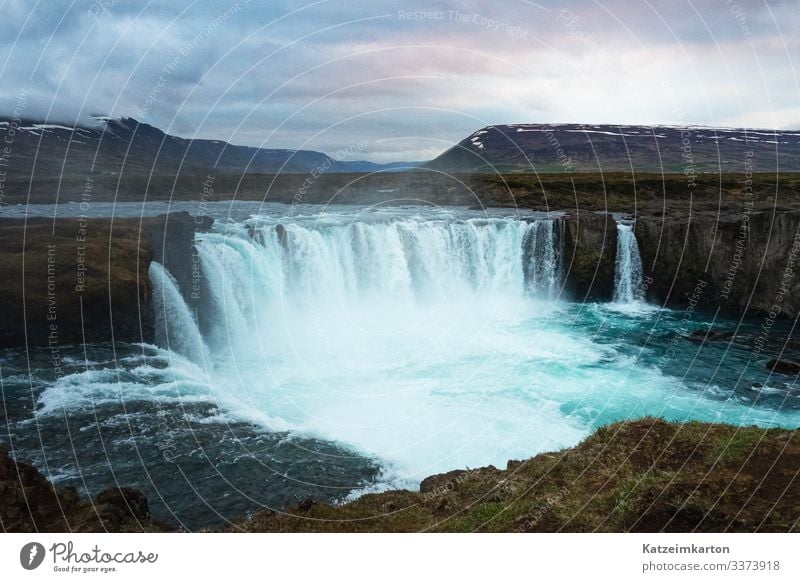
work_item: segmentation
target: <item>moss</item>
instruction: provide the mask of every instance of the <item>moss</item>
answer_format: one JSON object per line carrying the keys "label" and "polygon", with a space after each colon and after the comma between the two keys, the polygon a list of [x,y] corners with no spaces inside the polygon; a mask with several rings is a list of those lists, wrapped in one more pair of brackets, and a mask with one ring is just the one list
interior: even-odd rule
{"label": "moss", "polygon": [[[308,188],[304,188],[303,202],[372,203],[381,202],[380,190],[386,190],[386,200],[408,198],[442,204],[452,203],[562,210],[601,210],[650,214],[664,210],[673,213],[705,210],[716,211],[727,206],[741,210],[744,194],[745,175],[741,174],[698,173],[693,189],[688,189],[686,177],[681,173],[547,173],[438,173],[430,171],[408,171],[367,174],[323,174]],[[100,175],[95,178],[93,200],[141,201],[146,194],[148,200],[197,200],[207,176],[182,173],[178,175],[138,175],[134,172],[120,181],[118,176]],[[228,199],[291,202],[303,186],[307,174],[229,174],[216,176],[214,198],[219,201]],[[7,182],[6,198],[9,203],[25,203],[29,196],[38,203],[55,202],[58,193],[60,202],[79,201],[86,177],[65,175],[57,179],[38,177],[33,181]],[[800,174],[757,173],[752,176],[755,207],[769,208],[771,195],[779,191],[781,201],[791,205],[800,193]]]}

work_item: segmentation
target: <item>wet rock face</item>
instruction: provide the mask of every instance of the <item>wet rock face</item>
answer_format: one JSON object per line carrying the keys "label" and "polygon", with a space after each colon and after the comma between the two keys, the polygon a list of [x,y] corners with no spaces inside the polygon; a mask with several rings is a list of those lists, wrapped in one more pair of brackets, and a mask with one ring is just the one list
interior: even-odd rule
{"label": "wet rock face", "polygon": [[58,219],[0,220],[0,294],[4,301],[4,316],[0,322],[0,347],[45,346],[112,341],[152,342],[154,334],[152,287],[148,273],[150,262],[156,260],[165,264],[176,277],[187,296],[192,283],[192,259],[194,235],[197,230],[208,230],[213,220],[207,217],[192,218],[188,213],[175,213],[151,218],[122,220],[62,218]]}
{"label": "wet rock face", "polygon": [[564,254],[564,266],[566,275],[565,288],[570,298],[576,301],[607,301],[613,297],[617,238],[616,224],[612,216],[604,213],[577,212],[566,219]]}
{"label": "wet rock face", "polygon": [[691,305],[706,310],[721,310],[738,314],[746,311],[767,314],[774,311],[776,316],[795,317],[800,311],[800,278],[795,273],[800,267],[800,212],[786,212],[773,215],[769,212],[745,213],[699,213],[691,216],[643,217],[637,220],[635,230],[648,283],[647,296],[650,300],[675,306]]}
{"label": "wet rock face", "polygon": [[152,249],[152,260],[160,263],[174,276],[185,298],[190,301],[197,271],[194,247],[195,233],[209,231],[213,223],[213,219],[207,216],[192,217],[188,212],[177,212],[142,220],[142,233]]}
{"label": "wet rock face", "polygon": [[[778,317],[796,317],[800,311],[800,212],[734,212],[729,210],[721,213],[709,212],[639,216],[635,223],[635,231],[643,266],[645,295],[650,302],[676,307],[692,307],[699,310],[725,312],[738,315],[746,311]],[[613,298],[617,240],[616,222],[610,214],[581,211],[566,217],[564,263],[568,296],[575,301],[606,301]],[[723,340],[713,331],[706,340]]]}
{"label": "wet rock face", "polygon": [[139,520],[146,520],[150,518],[150,514],[148,501],[144,494],[138,490],[126,487],[122,487],[118,489],[107,489],[100,493],[96,498],[96,503],[107,506],[107,512],[116,514],[119,519],[124,519],[129,516]]}

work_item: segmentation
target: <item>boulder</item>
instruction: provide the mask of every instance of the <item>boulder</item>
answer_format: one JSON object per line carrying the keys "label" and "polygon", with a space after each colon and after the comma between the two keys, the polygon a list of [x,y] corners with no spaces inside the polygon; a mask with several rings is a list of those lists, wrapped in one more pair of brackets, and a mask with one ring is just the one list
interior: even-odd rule
{"label": "boulder", "polygon": [[767,368],[777,373],[790,376],[794,376],[800,373],[800,363],[788,360],[778,359],[772,359],[767,364]]}
{"label": "boulder", "polygon": [[692,332],[687,338],[691,341],[698,343],[703,343],[713,341],[729,340],[735,338],[735,334],[733,331],[713,329],[708,330],[699,329]]}

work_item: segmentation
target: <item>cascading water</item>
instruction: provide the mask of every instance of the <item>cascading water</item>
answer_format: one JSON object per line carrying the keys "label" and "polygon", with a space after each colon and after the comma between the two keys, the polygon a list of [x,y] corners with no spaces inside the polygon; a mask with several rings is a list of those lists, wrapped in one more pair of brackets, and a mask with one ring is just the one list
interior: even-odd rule
{"label": "cascading water", "polygon": [[[154,267],[157,290],[165,297],[169,346],[195,360],[206,344],[210,360],[207,369],[215,399],[236,415],[272,429],[298,430],[357,447],[403,466],[400,474],[421,477],[455,465],[441,451],[453,451],[459,462],[477,466],[517,455],[555,448],[576,442],[587,431],[586,416],[626,417],[631,407],[630,394],[602,389],[632,382],[655,390],[645,401],[657,404],[644,410],[659,414],[662,390],[675,390],[675,385],[650,368],[631,368],[628,360],[592,340],[591,330],[575,329],[562,323],[568,304],[557,301],[562,285],[563,227],[560,220],[505,218],[441,219],[407,212],[398,217],[328,214],[282,218],[256,217],[244,222],[230,222],[198,237],[197,246],[203,272],[197,325],[173,281],[159,266]],[[628,304],[641,300],[642,265],[631,224],[619,224],[615,301]],[[684,407],[695,415],[707,405],[688,397]],[[554,406],[554,391],[570,404]]]}
{"label": "cascading water", "polygon": [[153,285],[153,298],[155,314],[155,339],[157,344],[166,347],[200,365],[204,362],[207,354],[205,346],[199,330],[190,310],[183,297],[174,278],[160,263],[153,261],[149,268],[149,276]]}
{"label": "cascading water", "polygon": [[528,258],[525,262],[528,287],[535,295],[553,299],[560,294],[563,277],[563,263],[560,259],[563,255],[564,235],[563,231],[564,225],[563,221],[549,220],[534,221],[527,229],[523,238],[524,252]]}
{"label": "cascading water", "polygon": [[556,220],[498,220],[361,222],[305,225],[301,224],[269,225],[235,229],[232,225],[226,232],[203,235],[198,246],[203,269],[206,274],[210,301],[205,310],[212,320],[226,319],[227,336],[236,336],[268,312],[270,304],[325,306],[329,308],[370,300],[391,301],[396,305],[423,304],[487,292],[514,297],[528,295],[545,299],[557,297],[562,285],[561,248],[562,236]]}
{"label": "cascading water", "polygon": [[643,281],[643,269],[637,241],[632,224],[617,222],[617,249],[615,271],[614,302],[626,304],[638,302],[644,300]]}

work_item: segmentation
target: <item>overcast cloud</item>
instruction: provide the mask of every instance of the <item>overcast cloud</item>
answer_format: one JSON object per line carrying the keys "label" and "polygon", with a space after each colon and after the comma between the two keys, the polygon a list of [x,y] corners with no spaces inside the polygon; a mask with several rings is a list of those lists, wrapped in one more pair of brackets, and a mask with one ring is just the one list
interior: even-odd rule
{"label": "overcast cloud", "polygon": [[7,115],[24,103],[24,117],[87,123],[94,114],[134,117],[183,137],[203,137],[262,147],[315,149],[329,153],[360,143],[366,144],[364,158],[380,161],[429,159],[482,126],[503,123],[555,123],[560,122],[682,124],[784,128],[800,128],[800,1],[682,0],[585,2],[465,1],[300,1],[240,0],[231,2],[100,0],[6,0],[0,4],[0,113]]}

